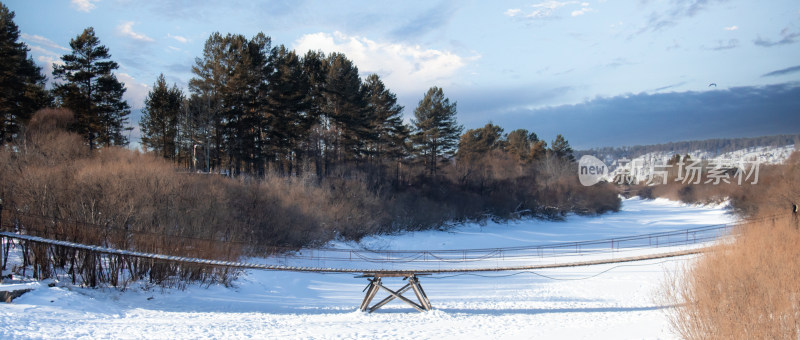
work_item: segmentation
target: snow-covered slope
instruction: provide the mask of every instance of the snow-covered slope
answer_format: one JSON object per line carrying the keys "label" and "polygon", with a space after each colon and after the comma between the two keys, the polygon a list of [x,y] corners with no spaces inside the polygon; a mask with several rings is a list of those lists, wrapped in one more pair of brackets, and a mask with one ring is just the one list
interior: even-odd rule
{"label": "snow-covered slope", "polygon": [[[745,167],[750,167],[757,163],[760,165],[775,164],[783,163],[795,150],[795,145],[788,145],[781,147],[759,147],[749,148],[718,154],[706,151],[695,151],[687,153],[692,160],[722,160],[731,161],[732,164],[740,164],[741,161],[745,162]],[[663,166],[675,155],[671,152],[652,152],[640,156],[624,160],[621,164],[619,159],[615,159],[601,155],[597,155],[604,163],[608,165],[610,172],[603,178],[607,181],[611,181],[624,170],[619,165],[627,166],[628,172],[635,169],[642,179],[650,176],[654,166],[656,171],[663,170]],[[682,157],[687,154],[681,154]]]}
{"label": "snow-covered slope", "polygon": [[[421,314],[399,302],[393,302],[372,315],[356,311],[367,282],[347,274],[327,275],[305,273],[250,271],[243,273],[231,288],[216,285],[209,287],[190,286],[185,291],[150,289],[140,285],[123,292],[113,289],[86,289],[59,282],[48,288],[48,282],[22,283],[36,289],[9,304],[0,305],[0,338],[167,338],[172,339],[303,338],[335,339],[350,338],[429,338],[444,339],[503,338],[614,339],[671,338],[663,307],[653,301],[665,274],[691,262],[692,256],[679,258],[612,265],[542,270],[534,272],[510,272],[455,276],[437,275],[420,279],[436,310]],[[369,237],[360,244],[335,244],[341,246],[390,249],[445,249],[497,247],[595,239],[679,229],[729,222],[733,219],[720,207],[696,207],[663,200],[624,199],[622,212],[595,217],[569,217],[566,222],[522,221],[508,224],[464,225],[445,232],[429,231],[392,236]],[[398,289],[405,282],[384,278],[384,284]]]}

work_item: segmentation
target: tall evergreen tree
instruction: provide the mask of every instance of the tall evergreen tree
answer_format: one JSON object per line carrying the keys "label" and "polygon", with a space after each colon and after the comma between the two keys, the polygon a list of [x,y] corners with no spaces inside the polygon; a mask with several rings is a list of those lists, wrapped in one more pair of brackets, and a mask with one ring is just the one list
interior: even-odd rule
{"label": "tall evergreen tree", "polygon": [[213,168],[217,169],[221,166],[224,143],[224,118],[222,112],[222,98],[223,86],[227,82],[228,74],[224,61],[224,57],[227,52],[224,38],[219,32],[215,32],[205,41],[202,57],[195,58],[195,65],[191,68],[195,76],[189,81],[189,88],[192,93],[196,103],[203,103],[193,107],[204,111],[196,113],[195,117],[203,117],[208,120],[208,126],[206,146],[209,156],[209,172]]}
{"label": "tall evergreen tree", "polygon": [[505,147],[506,142],[503,138],[503,129],[500,127],[491,123],[487,123],[483,128],[473,129],[469,130],[461,136],[458,147],[458,155],[459,160],[464,160],[468,161],[480,158],[495,150],[501,150]]}
{"label": "tall evergreen tree", "polygon": [[178,120],[178,144],[179,152],[191,167],[195,169],[201,168],[205,171],[211,171],[211,149],[213,145],[214,129],[214,120],[212,116],[212,110],[209,109],[209,97],[197,94],[193,94],[184,100]]}
{"label": "tall evergreen tree", "polygon": [[313,159],[314,168],[317,176],[321,177],[329,173],[331,160],[329,148],[331,148],[333,139],[330,129],[330,121],[325,114],[325,96],[323,95],[325,82],[327,71],[327,59],[323,52],[317,51],[309,51],[302,57],[303,70],[309,82],[309,90],[308,94],[310,103],[309,114],[315,120],[312,125],[307,143],[306,150],[307,155]]}
{"label": "tall evergreen tree", "polygon": [[541,159],[546,153],[547,143],[539,139],[535,132],[529,132],[525,129],[518,129],[511,132],[507,135],[507,141],[506,150],[511,154],[515,156],[520,163],[527,163],[531,161]]}
{"label": "tall evergreen tree", "polygon": [[431,87],[415,109],[415,119],[411,121],[415,127],[415,132],[412,138],[415,146],[415,152],[418,158],[422,159],[426,168],[431,176],[435,176],[438,169],[438,163],[453,155],[460,137],[463,127],[457,123],[456,112],[456,103],[450,103],[449,99],[445,97],[441,88]]}
{"label": "tall evergreen tree", "polygon": [[575,160],[573,153],[573,150],[566,139],[560,134],[558,134],[554,141],[553,141],[549,150],[552,154],[558,158],[573,161]]}
{"label": "tall evergreen tree", "polygon": [[71,109],[75,115],[74,129],[88,140],[90,149],[94,149],[97,145],[125,145],[129,142],[123,132],[131,129],[125,126],[130,110],[128,104],[122,99],[125,89],[112,72],[119,67],[117,63],[111,60],[108,48],[100,44],[99,40],[95,35],[93,28],[89,27],[69,42],[73,52],[61,57],[63,65],[53,64],[55,78],[66,81],[55,85],[55,92],[62,106]]}
{"label": "tall evergreen tree", "polygon": [[363,96],[366,102],[367,122],[373,137],[368,149],[372,157],[380,162],[384,160],[396,160],[406,155],[408,150],[406,141],[409,137],[408,127],[403,123],[402,116],[403,107],[397,104],[396,95],[387,89],[377,74],[370,74],[362,85]]}
{"label": "tall evergreen tree", "polygon": [[542,140],[532,141],[531,144],[530,150],[528,154],[528,161],[540,160],[546,156],[547,152],[547,143]]}
{"label": "tall evergreen tree", "polygon": [[358,68],[342,53],[332,53],[327,60],[327,70],[324,87],[322,93],[325,98],[324,118],[327,120],[329,128],[332,132],[335,159],[341,161],[359,160],[364,155],[364,143],[371,138],[365,115],[365,104],[361,91],[361,81],[359,77]]}
{"label": "tall evergreen tree", "polygon": [[265,70],[271,48],[271,39],[262,33],[258,34],[249,40],[240,35],[229,35],[225,38],[228,53],[225,57],[225,63],[229,77],[227,82],[222,88],[222,94],[225,135],[230,166],[237,175],[243,170],[252,173],[258,171],[263,161],[264,149],[264,142],[262,134],[263,118],[263,105],[259,100],[265,90],[266,78]]}
{"label": "tall evergreen tree", "polygon": [[209,37],[205,44],[202,58],[196,58],[193,68],[194,77],[189,82],[190,91],[206,101],[205,109],[209,111],[206,115],[211,119],[213,139],[211,149],[212,166],[218,167],[223,165],[222,154],[226,155],[224,162],[235,172],[240,172],[242,165],[253,171],[260,161],[263,143],[260,126],[261,113],[260,92],[264,90],[265,69],[272,40],[261,32],[248,41],[244,36],[229,34],[223,37],[218,31]]}
{"label": "tall evergreen tree", "polygon": [[265,112],[267,116],[265,121],[266,133],[274,157],[280,159],[284,164],[283,168],[288,172],[299,171],[299,164],[303,155],[303,149],[316,118],[310,111],[311,107],[311,101],[308,76],[304,72],[303,65],[294,51],[288,50],[285,46],[281,45],[273,49],[270,59],[267,77],[266,107]]}
{"label": "tall evergreen tree", "polygon": [[507,136],[507,151],[516,157],[518,161],[523,162],[527,161],[527,156],[530,150],[530,145],[529,132],[525,129],[516,129],[516,130],[509,132]]}
{"label": "tall evergreen tree", "polygon": [[142,144],[151,149],[156,151],[167,159],[174,160],[176,155],[176,146],[178,134],[178,119],[181,111],[184,98],[182,91],[174,84],[170,89],[167,85],[163,74],[161,74],[156,81],[152,89],[145,100],[145,106],[140,123],[142,134]]}
{"label": "tall evergreen tree", "polygon": [[46,78],[41,74],[41,70],[28,55],[28,49],[26,45],[19,41],[20,33],[18,27],[13,21],[15,14],[7,8],[4,4],[0,3],[0,61],[0,112],[0,146],[12,140],[19,131],[21,126],[26,123],[32,113],[50,102],[49,95],[44,87]]}

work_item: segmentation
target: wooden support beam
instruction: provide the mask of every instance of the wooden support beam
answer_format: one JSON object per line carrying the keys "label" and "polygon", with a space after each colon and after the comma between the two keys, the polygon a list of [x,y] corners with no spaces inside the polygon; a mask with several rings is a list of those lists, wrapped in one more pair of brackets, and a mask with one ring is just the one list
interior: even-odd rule
{"label": "wooden support beam", "polygon": [[371,279],[364,299],[359,309],[363,312],[367,311],[367,309],[369,305],[379,289],[375,283],[380,282],[380,278],[374,278],[376,279]]}
{"label": "wooden support beam", "polygon": [[[378,309],[395,299],[396,297],[397,296],[391,294],[376,304],[371,308],[369,309],[370,313]],[[410,286],[411,285],[407,284],[404,286],[399,290],[394,293],[398,294],[402,294],[406,292],[410,287]],[[380,288],[376,286],[376,289],[380,289]],[[384,289],[386,289],[385,286]]]}
{"label": "wooden support beam", "polygon": [[419,282],[417,282],[417,285],[422,297],[423,298],[425,303],[428,307],[428,310],[432,310],[432,306],[430,301],[427,295]]}
{"label": "wooden support beam", "polygon": [[[359,309],[363,312],[367,312],[372,313],[395,299],[399,299],[417,310],[421,312],[433,310],[431,304],[420,284],[417,274],[411,273],[391,273],[387,275],[370,273],[366,273],[357,277],[366,277],[370,282],[367,288],[365,297],[361,304]],[[409,282],[397,291],[390,289],[381,284],[381,277],[403,277]],[[379,289],[387,290],[388,296],[371,307],[369,306]],[[419,302],[419,304],[403,296],[409,289],[413,290]]]}
{"label": "wooden support beam", "polygon": [[426,311],[431,311],[432,307],[420,285],[417,276],[408,277],[409,283],[414,291],[417,298],[420,302]]}
{"label": "wooden support beam", "polygon": [[400,300],[410,305],[416,309],[421,312],[426,311],[423,307],[416,303],[406,298],[394,291],[380,284],[377,284],[377,286],[385,290],[391,295]]}

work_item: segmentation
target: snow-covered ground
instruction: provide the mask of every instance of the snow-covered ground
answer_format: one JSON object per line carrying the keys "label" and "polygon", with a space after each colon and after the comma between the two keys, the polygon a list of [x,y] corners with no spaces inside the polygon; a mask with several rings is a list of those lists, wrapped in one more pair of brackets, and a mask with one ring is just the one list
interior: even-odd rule
{"label": "snow-covered ground", "polygon": [[[483,273],[479,275],[438,275],[421,277],[421,282],[436,310],[420,314],[397,300],[371,315],[357,311],[367,281],[347,274],[320,274],[247,270],[236,280],[234,288],[191,286],[185,290],[134,287],[124,292],[113,289],[90,289],[71,286],[62,282],[34,282],[0,286],[0,290],[17,289],[23,286],[35,289],[9,304],[0,304],[0,338],[225,338],[312,338],[331,339],[354,338],[435,338],[439,339],[506,338],[615,338],[672,338],[664,311],[655,298],[666,274],[690,263],[693,256],[619,264],[518,272]],[[466,224],[447,231],[431,231],[367,238],[360,244],[334,243],[332,247],[361,247],[385,249],[451,249],[501,247],[601,239],[731,222],[723,207],[696,207],[663,200],[624,199],[622,212],[595,217],[569,217],[566,222],[522,221],[504,224]],[[405,283],[399,279],[383,278],[386,286],[398,288]]]}

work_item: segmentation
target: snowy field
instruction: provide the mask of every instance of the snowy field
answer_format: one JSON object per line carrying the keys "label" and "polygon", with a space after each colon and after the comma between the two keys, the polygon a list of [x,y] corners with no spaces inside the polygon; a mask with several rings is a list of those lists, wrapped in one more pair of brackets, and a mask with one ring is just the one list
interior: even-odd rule
{"label": "snowy field", "polygon": [[[182,291],[138,286],[123,292],[112,289],[87,289],[51,281],[0,285],[0,290],[35,288],[10,304],[0,304],[0,338],[125,338],[182,339],[212,338],[223,339],[252,338],[285,339],[402,338],[471,339],[475,338],[614,339],[675,338],[670,332],[664,310],[654,299],[665,275],[691,263],[693,256],[628,263],[519,272],[484,273],[479,276],[445,274],[420,277],[435,311],[420,314],[398,300],[372,314],[357,312],[367,281],[348,274],[322,274],[260,271],[246,271],[236,280],[233,288],[191,286]],[[404,249],[451,249],[501,247],[591,240],[681,229],[731,222],[733,218],[721,207],[696,207],[663,200],[647,201],[629,198],[623,202],[622,212],[595,217],[569,217],[564,223],[531,220],[502,224],[466,224],[447,231],[431,231],[367,238],[359,244],[335,243],[329,246],[339,248]],[[405,283],[399,279],[383,278],[384,285],[397,289]]]}

